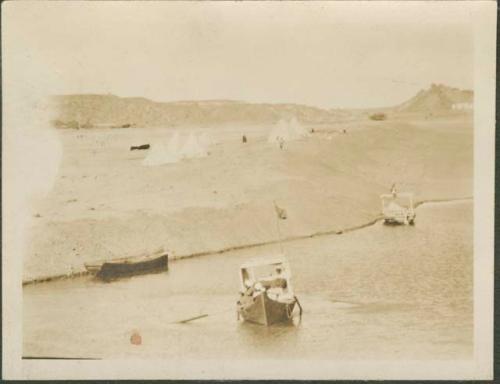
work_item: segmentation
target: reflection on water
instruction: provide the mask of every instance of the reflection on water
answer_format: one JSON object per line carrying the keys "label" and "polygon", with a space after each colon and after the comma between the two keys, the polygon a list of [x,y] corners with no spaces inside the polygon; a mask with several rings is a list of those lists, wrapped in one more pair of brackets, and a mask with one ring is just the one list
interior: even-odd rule
{"label": "reflection on water", "polygon": [[[292,270],[294,287],[304,309],[303,318],[290,325],[263,326],[237,322],[235,304],[238,297],[238,267],[248,258],[279,253],[278,245],[224,254],[172,262],[170,272],[138,277],[105,284],[86,278],[25,287],[24,292],[24,355],[113,357],[138,356],[181,358],[301,358],[372,359],[376,358],[435,359],[468,358],[472,353],[472,203],[466,202],[449,204],[429,204],[418,208],[416,227],[388,227],[381,224],[351,233],[286,243],[284,247]],[[132,330],[140,331],[143,342],[141,346],[132,346],[129,341]],[[204,314],[210,315],[183,325],[179,321]]]}

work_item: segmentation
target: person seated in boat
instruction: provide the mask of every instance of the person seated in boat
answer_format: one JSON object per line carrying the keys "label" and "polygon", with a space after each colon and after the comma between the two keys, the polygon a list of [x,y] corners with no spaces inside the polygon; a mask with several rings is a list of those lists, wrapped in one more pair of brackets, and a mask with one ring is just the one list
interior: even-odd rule
{"label": "person seated in boat", "polygon": [[287,279],[283,276],[281,267],[277,267],[275,272],[267,282],[266,287],[266,291],[271,298],[278,299],[283,295],[287,294],[288,290],[287,289]]}
{"label": "person seated in boat", "polygon": [[249,274],[246,270],[243,270],[242,274],[245,290],[242,294],[247,296],[251,296],[255,294],[257,292],[265,290],[263,286],[259,281],[255,281]]}
{"label": "person seated in boat", "polygon": [[245,286],[247,287],[251,287],[253,284],[254,283],[249,274],[247,270],[246,269],[242,269],[242,280]]}
{"label": "person seated in boat", "polygon": [[262,292],[266,291],[267,288],[265,286],[261,281],[257,281],[250,286],[246,286],[246,290],[242,293],[242,295],[247,296],[254,296]]}
{"label": "person seated in boat", "polygon": [[263,285],[266,289],[277,288],[286,289],[287,285],[287,281],[286,279],[282,277],[282,268],[278,266],[272,275],[265,279],[262,279],[262,283]]}
{"label": "person seated in boat", "polygon": [[279,277],[274,277],[276,278],[263,280],[261,282],[264,288],[267,289],[276,288],[280,288],[284,289],[287,287],[287,283],[286,279]]}

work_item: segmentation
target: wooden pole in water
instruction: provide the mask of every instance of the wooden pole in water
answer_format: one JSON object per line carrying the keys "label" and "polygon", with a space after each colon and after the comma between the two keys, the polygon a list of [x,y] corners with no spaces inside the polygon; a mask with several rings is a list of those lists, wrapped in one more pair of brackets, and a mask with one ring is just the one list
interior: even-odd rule
{"label": "wooden pole in water", "polygon": [[219,311],[220,312],[207,313],[196,316],[182,320],[176,321],[172,323],[178,323],[182,324],[186,323],[199,319],[214,315],[226,313],[235,310],[233,309],[225,309],[227,310]]}
{"label": "wooden pole in water", "polygon": [[276,213],[276,221],[277,227],[278,239],[280,247],[281,254],[283,254],[283,247],[281,239],[281,235],[279,223],[280,217],[279,219],[278,209],[277,205],[275,201],[273,201],[275,207]]}
{"label": "wooden pole in water", "polygon": [[176,322],[178,323],[185,323],[202,318],[210,316],[208,314],[204,314],[202,315],[201,315],[194,317],[179,321]]}

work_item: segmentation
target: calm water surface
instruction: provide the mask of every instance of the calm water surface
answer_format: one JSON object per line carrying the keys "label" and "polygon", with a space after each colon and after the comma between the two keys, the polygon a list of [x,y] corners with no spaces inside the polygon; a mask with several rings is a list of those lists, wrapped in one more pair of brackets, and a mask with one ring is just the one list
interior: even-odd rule
{"label": "calm water surface", "polygon": [[[269,246],[224,254],[172,262],[169,273],[137,277],[107,284],[84,278],[24,287],[23,313],[24,356],[95,357],[109,358],[146,356],[160,358],[263,358],[290,359],[312,358],[333,359],[464,359],[472,357],[473,339],[472,271],[473,267],[472,202],[426,204],[418,208],[416,227],[390,227],[379,224],[354,232],[286,243],[284,247],[292,269],[294,288],[304,308],[303,317],[292,325],[267,327],[237,322],[235,304],[238,297],[238,267],[251,257],[279,254],[279,246]],[[142,335],[142,345],[132,345],[129,338],[134,330]],[[210,316],[185,324],[175,322],[202,314]]]}

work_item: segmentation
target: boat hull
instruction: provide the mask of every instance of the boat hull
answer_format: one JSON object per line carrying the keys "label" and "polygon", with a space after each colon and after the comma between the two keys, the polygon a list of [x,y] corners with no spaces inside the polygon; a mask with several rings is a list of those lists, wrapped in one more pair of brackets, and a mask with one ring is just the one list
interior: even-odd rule
{"label": "boat hull", "polygon": [[395,217],[394,216],[390,217],[385,217],[384,219],[384,223],[388,225],[414,225],[415,223],[415,215],[411,216]]}
{"label": "boat hull", "polygon": [[153,259],[131,262],[104,262],[95,276],[105,281],[108,281],[124,277],[153,273],[168,270],[168,255],[163,255]]}
{"label": "boat hull", "polygon": [[277,323],[289,322],[292,318],[292,315],[296,302],[295,300],[279,301],[271,299],[266,292],[264,292],[254,297],[243,295],[238,304],[238,314],[246,321],[268,326]]}
{"label": "boat hull", "polygon": [[416,213],[411,210],[406,209],[402,209],[397,211],[392,210],[384,213],[384,223],[389,224],[396,225],[400,224],[401,225],[413,225],[416,217]]}

